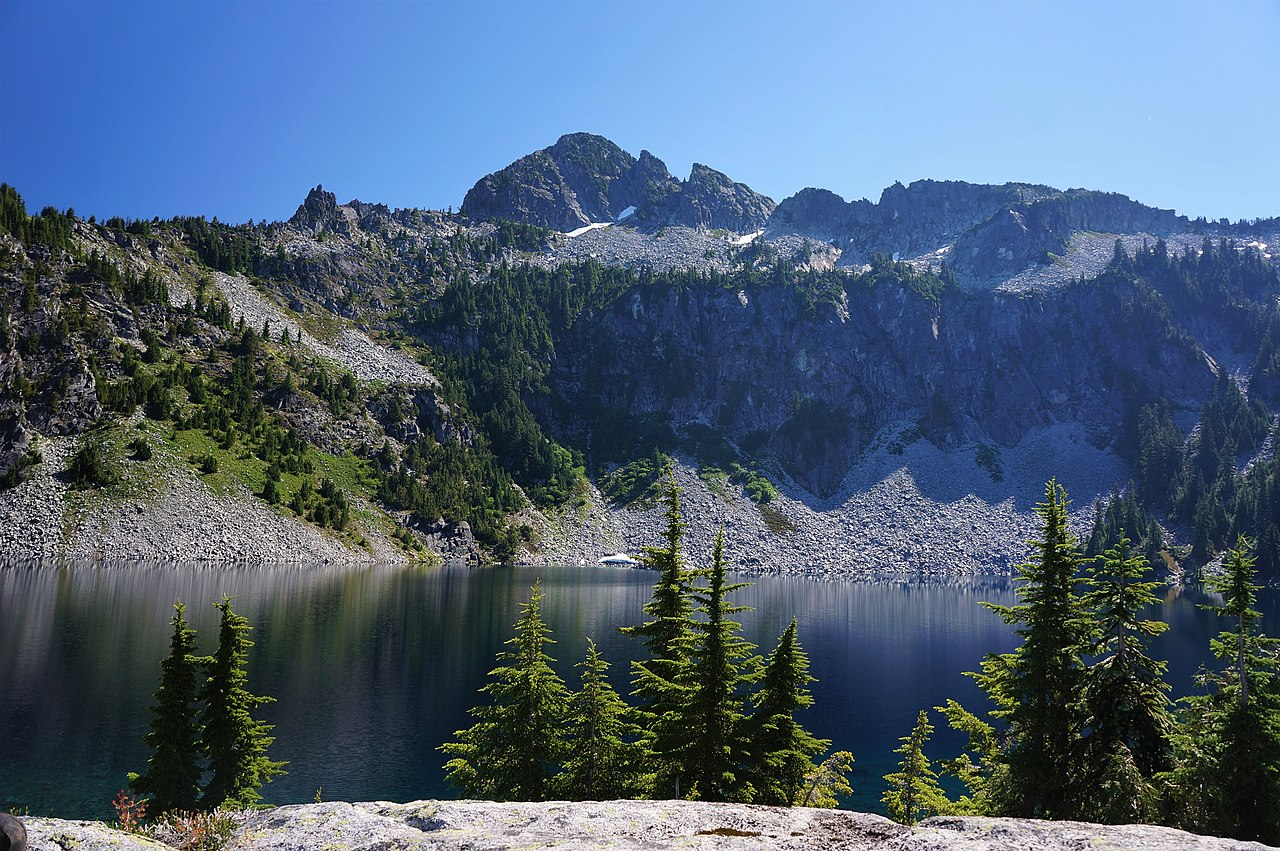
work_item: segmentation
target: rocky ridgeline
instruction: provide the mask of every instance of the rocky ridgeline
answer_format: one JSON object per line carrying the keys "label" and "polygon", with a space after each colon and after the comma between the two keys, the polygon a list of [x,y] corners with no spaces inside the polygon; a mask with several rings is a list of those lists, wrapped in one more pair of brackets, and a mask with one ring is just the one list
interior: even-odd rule
{"label": "rocky ridgeline", "polygon": [[[501,803],[474,801],[422,801],[413,803],[325,803],[288,806],[247,813],[227,849],[249,851],[397,851],[401,849],[491,851],[537,848],[574,849],[733,849],[737,851],[827,851],[1075,851],[1091,848],[1137,851],[1266,851],[1266,845],[1193,835],[1168,828],[1141,825],[1119,826],[1013,819],[938,817],[909,828],[875,815],[845,811],[672,801]],[[159,851],[168,847],[143,837],[113,830],[100,823],[35,818],[25,820],[30,851]]]}

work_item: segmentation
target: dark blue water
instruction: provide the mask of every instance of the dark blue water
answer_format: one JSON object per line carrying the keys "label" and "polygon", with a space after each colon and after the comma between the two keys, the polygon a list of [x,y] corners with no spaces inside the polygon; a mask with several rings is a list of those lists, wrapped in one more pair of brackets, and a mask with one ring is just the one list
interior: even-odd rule
{"label": "dark blue water", "polygon": [[[172,602],[183,599],[204,652],[212,652],[218,616],[211,603],[230,593],[255,627],[249,670],[252,690],[278,698],[261,715],[276,726],[272,757],[289,760],[288,774],[263,789],[267,803],[311,801],[320,787],[325,799],[402,801],[454,795],[443,779],[438,745],[463,726],[533,579],[542,578],[560,672],[572,686],[589,635],[611,661],[614,686],[626,693],[629,661],[640,656],[636,642],[617,633],[617,626],[638,623],[655,576],[650,572],[579,567],[422,570],[418,569],[0,566],[0,807],[25,807],[34,815],[105,818],[127,772],[145,768],[149,707],[168,642]],[[813,666],[815,706],[802,720],[815,732],[856,755],[853,808],[876,809],[898,738],[910,731],[917,711],[953,696],[974,710],[983,707],[981,694],[961,672],[976,669],[984,653],[1009,651],[1015,643],[1007,627],[978,602],[1013,603],[1012,582],[999,576],[941,580],[902,576],[873,581],[830,583],[803,579],[759,578],[737,600],[756,609],[743,615],[746,636],[767,653],[794,613]],[[1168,660],[1175,693],[1188,692],[1195,669],[1208,658],[1208,638],[1220,628],[1216,618],[1195,608],[1195,592],[1169,593],[1159,614],[1173,626],[1156,650]],[[1264,629],[1280,633],[1276,597],[1266,596]],[[931,751],[948,757],[959,742],[940,729]]]}

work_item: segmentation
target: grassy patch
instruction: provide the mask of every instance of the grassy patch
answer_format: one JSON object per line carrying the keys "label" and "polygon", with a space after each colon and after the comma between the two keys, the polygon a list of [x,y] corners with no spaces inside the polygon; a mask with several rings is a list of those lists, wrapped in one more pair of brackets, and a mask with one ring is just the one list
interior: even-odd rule
{"label": "grassy patch", "polygon": [[776,535],[785,535],[793,533],[798,530],[798,526],[788,518],[774,505],[766,503],[756,505],[760,514],[770,532]]}
{"label": "grassy patch", "polygon": [[619,506],[633,504],[640,508],[650,507],[656,503],[664,482],[673,469],[673,462],[670,456],[659,452],[651,456],[635,460],[607,475],[601,483],[600,490],[611,503]]}
{"label": "grassy patch", "polygon": [[981,443],[977,446],[975,454],[975,463],[988,472],[993,482],[1002,482],[1004,477],[1002,463],[998,449],[992,444]]}
{"label": "grassy patch", "polygon": [[729,476],[726,472],[716,467],[704,465],[699,467],[698,476],[707,486],[709,491],[724,502],[728,503],[732,502],[732,497],[728,490]]}

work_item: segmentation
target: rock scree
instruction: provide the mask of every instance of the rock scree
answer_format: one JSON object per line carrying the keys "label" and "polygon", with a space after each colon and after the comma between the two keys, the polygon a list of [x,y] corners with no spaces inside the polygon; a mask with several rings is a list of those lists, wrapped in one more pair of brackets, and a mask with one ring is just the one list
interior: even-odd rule
{"label": "rock scree", "polygon": [[[936,817],[910,829],[877,815],[846,811],[678,801],[643,801],[508,803],[480,801],[422,801],[405,804],[340,802],[294,805],[245,813],[240,829],[226,847],[251,851],[285,851],[427,849],[466,849],[473,851],[528,848],[593,849],[795,849],[801,851],[880,849],[887,851],[1059,851],[1090,848],[1147,851],[1265,851],[1269,845],[1198,836],[1169,828],[1137,825],[1114,826],[1067,822],[967,817]],[[168,847],[141,836],[122,833],[96,822],[35,818],[26,820],[30,851],[106,851],[152,851]]]}

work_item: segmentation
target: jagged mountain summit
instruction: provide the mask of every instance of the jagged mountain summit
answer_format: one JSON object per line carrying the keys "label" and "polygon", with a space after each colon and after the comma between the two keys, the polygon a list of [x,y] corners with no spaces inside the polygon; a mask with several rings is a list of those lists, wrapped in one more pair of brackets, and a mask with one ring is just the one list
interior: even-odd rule
{"label": "jagged mountain summit", "polygon": [[[1118,193],[1020,183],[988,185],[926,179],[885,188],[878,201],[848,201],[824,188],[805,188],[778,204],[706,166],[695,164],[687,182],[674,179],[660,160],[643,150],[638,160],[604,137],[579,132],[561,137],[554,145],[526,156],[475,183],[462,205],[463,214],[478,220],[493,218],[534,224],[579,237],[591,226],[619,225],[612,234],[593,233],[583,244],[589,256],[630,265],[680,269],[681,264],[704,265],[725,247],[704,235],[709,228],[733,232],[723,243],[739,248],[763,230],[763,241],[808,265],[859,268],[879,254],[910,262],[918,268],[950,272],[963,285],[991,288],[1013,281],[1013,289],[1098,273],[1109,259],[1115,236],[1126,236],[1134,246],[1144,238],[1172,240],[1181,249],[1206,237],[1266,238],[1280,231],[1280,219],[1248,223],[1210,222],[1147,206]],[[654,232],[672,226],[702,230],[701,237],[685,233],[664,243]],[[552,253],[553,259],[580,259],[580,253],[564,246]],[[648,241],[636,241],[635,229],[649,236]]]}
{"label": "jagged mountain summit", "polygon": [[744,233],[763,227],[776,203],[708,166],[694,163],[689,179],[681,182],[670,174],[665,164],[646,150],[637,159],[606,138],[581,132],[562,136],[555,144],[526,156],[477,182],[464,198],[461,213],[475,219],[496,218],[535,224],[567,233],[588,225],[621,221],[651,229],[669,225],[723,229]]}

